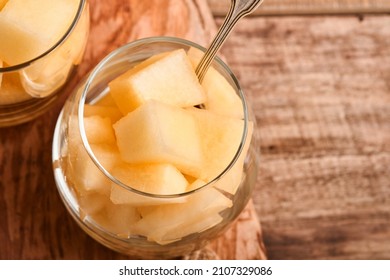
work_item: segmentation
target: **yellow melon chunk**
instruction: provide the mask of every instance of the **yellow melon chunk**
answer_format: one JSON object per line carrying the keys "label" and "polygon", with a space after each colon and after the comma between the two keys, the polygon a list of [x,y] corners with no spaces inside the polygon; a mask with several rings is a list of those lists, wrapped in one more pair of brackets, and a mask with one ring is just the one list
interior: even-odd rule
{"label": "yellow melon chunk", "polygon": [[119,120],[119,119],[123,117],[123,116],[117,107],[108,106],[92,105],[86,104],[84,108],[84,116],[87,117],[95,116],[99,116],[103,118],[109,118],[113,124]]}
{"label": "yellow melon chunk", "polygon": [[152,99],[180,107],[188,107],[200,104],[205,101],[205,95],[202,88],[199,83],[191,64],[184,50],[180,49],[171,52],[164,56],[159,55],[157,61],[153,56],[151,59],[153,63],[147,60],[145,66],[141,64],[136,69],[131,69],[116,79],[109,83],[110,91],[120,110],[125,114],[134,110],[139,106],[148,100]]}
{"label": "yellow melon chunk", "polygon": [[114,131],[112,127],[111,121],[109,118],[105,118],[97,116],[84,117],[84,126],[87,138],[89,143],[96,144],[115,144],[116,140]]}
{"label": "yellow melon chunk", "polygon": [[[153,194],[166,195],[183,193],[186,189],[188,183],[184,177],[174,166],[167,164],[134,165],[126,165],[128,164],[115,167],[112,172],[113,176],[122,182],[131,187],[142,192]],[[111,195],[111,201],[116,204],[128,204],[136,206],[152,205],[164,203],[176,203],[186,201],[183,199],[179,199],[151,198],[146,196],[137,194],[133,192],[115,184],[112,184]]]}
{"label": "yellow melon chunk", "polygon": [[2,81],[0,85],[0,105],[6,105],[13,104],[25,101],[32,98],[31,97],[31,96],[26,93],[20,81],[19,75],[16,71],[11,73],[6,73],[2,75]]}
{"label": "yellow melon chunk", "polygon": [[234,195],[236,192],[242,181],[244,173],[243,172],[243,168],[246,156],[247,156],[251,141],[253,132],[253,122],[248,122],[248,128],[247,135],[244,146],[239,157],[236,162],[228,172],[215,183],[215,187],[222,190]]}
{"label": "yellow melon chunk", "polygon": [[128,238],[133,233],[132,229],[136,223],[140,218],[139,214],[135,208],[129,205],[116,205],[107,200],[107,202],[103,209],[100,211],[91,215],[92,220],[93,220],[106,230],[119,236],[123,238]]}
{"label": "yellow melon chunk", "polygon": [[[240,118],[242,119],[244,117],[243,108],[243,104],[240,98],[230,83],[226,80],[224,76],[218,72],[214,67],[210,67],[207,72],[202,82],[202,87],[204,88],[207,98],[204,103],[205,109],[209,110],[222,115]],[[190,57],[193,64],[194,69],[195,69],[204,53],[199,50],[194,48],[190,48],[188,52],[188,56]]]}
{"label": "yellow melon chunk", "polygon": [[202,220],[198,220],[191,224],[187,224],[181,227],[175,228],[163,234],[163,237],[161,238],[158,236],[157,242],[162,245],[168,244],[181,239],[184,237],[194,233],[199,233],[204,231],[222,222],[223,219],[219,213],[214,213],[209,216],[204,216]]}
{"label": "yellow melon chunk", "polygon": [[197,121],[200,129],[200,136],[204,153],[204,165],[202,165],[202,169],[199,178],[207,182],[208,182],[216,177],[227,168],[237,152],[242,138],[244,126],[244,121],[234,118],[219,115],[209,111],[201,109],[191,108],[193,109],[187,109],[194,117]]}
{"label": "yellow melon chunk", "polygon": [[105,206],[109,200],[109,198],[107,194],[103,194],[95,192],[91,191],[93,192],[84,192],[78,195],[79,209],[80,216],[83,220],[85,216],[94,214],[100,212]]}
{"label": "yellow melon chunk", "polygon": [[15,65],[32,59],[43,53],[56,43],[65,33],[69,27],[77,11],[79,0],[9,0],[0,13],[0,37],[3,41],[0,45],[0,57],[10,65]]}
{"label": "yellow melon chunk", "polygon": [[96,101],[94,100],[95,101],[93,105],[99,106],[116,107],[116,104],[111,94],[109,92],[104,95],[100,96],[99,97]]}
{"label": "yellow melon chunk", "polygon": [[123,160],[129,163],[171,163],[184,173],[195,177],[199,177],[199,173],[203,166],[203,154],[198,125],[191,113],[187,110],[175,107],[155,101],[149,101],[114,124],[114,128],[117,140],[117,144]]}
{"label": "yellow melon chunk", "polygon": [[202,222],[209,217],[213,217],[225,209],[232,206],[231,200],[226,197],[214,188],[208,188],[197,192],[188,197],[186,202],[181,204],[161,205],[156,207],[154,211],[152,211],[143,217],[134,227],[135,232],[139,234],[147,237],[149,241],[154,241],[161,244],[165,244],[176,241],[179,238],[184,237],[183,233],[187,235],[205,230],[215,225],[216,219],[209,220],[207,225]]}
{"label": "yellow melon chunk", "polygon": [[[80,194],[91,191],[97,192],[103,194],[109,194],[111,189],[111,182],[94,163],[82,145],[78,145],[75,149],[70,150],[70,157],[69,157],[71,168],[75,176],[71,176],[75,179],[75,187]],[[90,146],[95,156],[99,162],[109,173],[120,160],[119,154],[115,147],[107,145],[99,145],[91,144]]]}

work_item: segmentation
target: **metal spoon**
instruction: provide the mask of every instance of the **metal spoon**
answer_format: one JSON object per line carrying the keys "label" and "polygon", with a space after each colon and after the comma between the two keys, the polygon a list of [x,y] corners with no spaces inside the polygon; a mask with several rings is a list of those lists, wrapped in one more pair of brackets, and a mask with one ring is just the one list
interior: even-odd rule
{"label": "metal spoon", "polygon": [[255,10],[264,0],[231,0],[231,4],[230,9],[226,17],[217,34],[199,63],[195,71],[201,83],[208,69],[216,54],[226,39],[237,22],[243,17],[249,14]]}

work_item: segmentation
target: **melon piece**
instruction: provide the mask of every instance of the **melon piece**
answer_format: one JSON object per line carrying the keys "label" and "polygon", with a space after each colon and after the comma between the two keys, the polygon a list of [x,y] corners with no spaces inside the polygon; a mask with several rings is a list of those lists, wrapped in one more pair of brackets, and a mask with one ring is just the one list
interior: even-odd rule
{"label": "melon piece", "polygon": [[0,85],[0,105],[6,105],[13,104],[25,101],[31,99],[32,97],[26,93],[20,81],[19,74],[16,72],[12,72],[10,73],[4,73],[2,76],[2,81]]}
{"label": "melon piece", "polygon": [[80,0],[9,0],[0,13],[0,38],[2,38],[2,44],[0,44],[0,56],[8,65],[16,65],[30,60],[40,55],[46,51],[52,46],[65,34],[76,14]]}
{"label": "melon piece", "polygon": [[109,200],[109,197],[105,194],[103,194],[95,192],[82,192],[84,193],[78,195],[79,211],[80,218],[83,219],[87,216],[90,215],[100,212],[105,206]]}
{"label": "melon piece", "polygon": [[95,102],[95,99],[93,105],[99,106],[116,107],[116,104],[111,94],[109,92],[104,95],[99,96]]}
{"label": "melon piece", "polygon": [[116,122],[121,118],[124,116],[122,114],[117,107],[107,106],[93,105],[85,104],[84,109],[84,116],[87,117],[95,116],[99,116],[104,119],[108,117],[111,121],[111,123],[115,123]]}
{"label": "melon piece", "polygon": [[226,169],[235,156],[240,146],[244,127],[244,121],[234,118],[219,115],[207,110],[192,108],[186,110],[191,113],[198,123],[200,130],[200,138],[202,143],[202,147],[204,151],[204,164],[198,178],[208,182],[214,179]]}
{"label": "melon piece", "polygon": [[[92,115],[94,116],[84,117],[84,126],[86,135],[89,143],[92,144],[110,144],[114,145],[116,141],[114,132],[110,118],[104,118],[100,116]],[[79,120],[77,116],[71,116],[69,123],[69,144],[77,146],[82,144],[79,127]]]}
{"label": "melon piece", "polygon": [[0,0],[0,11],[1,11],[8,1],[9,0]]}
{"label": "melon piece", "polygon": [[203,154],[198,125],[196,121],[190,112],[184,109],[175,107],[155,101],[149,101],[114,124],[114,128],[119,150],[124,161],[131,163],[167,163],[172,164],[185,174],[195,177],[199,177],[200,171],[203,167]]}
{"label": "melon piece", "polygon": [[247,156],[251,141],[253,132],[253,126],[254,128],[253,122],[248,122],[248,127],[247,134],[244,146],[239,157],[236,162],[226,174],[222,177],[215,183],[215,187],[219,189],[227,192],[234,195],[239,187],[243,179],[243,174],[244,176],[243,169],[244,165],[246,156]]}
{"label": "melon piece", "polygon": [[[69,155],[70,166],[73,173],[72,179],[73,178],[75,187],[78,193],[83,194],[92,191],[107,195],[111,192],[111,182],[95,164],[89,156],[83,145],[77,145],[74,150],[70,150],[70,157]],[[101,145],[91,144],[90,146],[95,156],[101,165],[109,172],[110,172],[117,163],[120,162],[120,157],[118,152],[115,147],[108,145]]]}
{"label": "melon piece", "polygon": [[[210,67],[207,72],[202,82],[202,86],[207,96],[207,98],[204,104],[205,109],[209,110],[222,115],[234,117],[242,119],[244,117],[243,108],[243,103],[240,98],[237,94],[235,90],[222,74],[219,73],[214,67]],[[199,50],[194,48],[190,48],[188,52],[188,56],[190,57],[193,64],[195,70],[204,53]]]}
{"label": "melon piece", "polygon": [[[147,237],[149,241],[154,241],[161,244],[165,244],[173,242],[190,234],[203,231],[215,225],[216,220],[215,216],[222,211],[232,206],[232,201],[226,197],[217,190],[213,188],[207,188],[197,192],[188,197],[186,202],[181,204],[162,205],[158,206],[152,211],[146,215],[135,225],[134,229],[136,233]],[[207,224],[203,223],[210,217],[214,217],[208,221]]]}
{"label": "melon piece", "polygon": [[[169,164],[130,165],[124,164],[113,168],[112,175],[120,181],[134,189],[150,194],[165,195],[179,194],[185,192],[188,183],[182,174],[173,166]],[[176,198],[153,198],[133,192],[115,184],[112,184],[110,200],[116,204],[128,204],[136,206],[152,205],[159,204],[184,202],[186,199]]]}
{"label": "melon piece", "polygon": [[115,205],[108,200],[104,208],[100,212],[91,214],[91,218],[98,224],[106,230],[123,238],[128,238],[133,232],[133,228],[136,223],[141,218],[135,207],[128,205]]}
{"label": "melon piece", "polygon": [[145,61],[146,66],[142,63],[135,68],[130,70],[109,83],[110,91],[117,105],[124,115],[134,110],[142,104],[151,99],[180,107],[189,107],[203,103],[205,100],[205,94],[192,67],[191,63],[184,50],[180,49],[164,55],[159,54],[158,59],[151,57],[152,63],[148,60]]}

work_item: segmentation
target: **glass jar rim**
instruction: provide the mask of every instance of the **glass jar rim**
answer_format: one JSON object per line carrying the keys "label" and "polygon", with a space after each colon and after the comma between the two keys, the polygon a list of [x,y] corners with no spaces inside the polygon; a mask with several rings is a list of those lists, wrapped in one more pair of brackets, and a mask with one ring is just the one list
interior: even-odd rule
{"label": "glass jar rim", "polygon": [[202,189],[212,185],[223,177],[234,165],[237,161],[243,150],[247,135],[248,135],[248,121],[249,119],[247,103],[246,99],[238,80],[234,74],[227,65],[219,57],[215,57],[215,61],[223,68],[232,80],[241,100],[243,109],[243,116],[244,126],[239,145],[234,156],[225,169],[214,178],[205,184],[193,190],[174,194],[159,194],[144,192],[136,189],[124,183],[113,176],[99,161],[93,152],[86,135],[83,118],[84,114],[84,107],[89,89],[96,76],[100,73],[101,69],[117,55],[121,54],[123,51],[144,45],[158,43],[175,43],[187,47],[194,47],[204,52],[205,48],[191,41],[184,39],[175,37],[163,36],[159,36],[155,37],[150,37],[139,39],[124,45],[113,51],[100,61],[97,65],[91,72],[87,78],[80,97],[77,110],[77,116],[83,116],[78,118],[79,130],[83,145],[88,155],[96,166],[110,181],[127,190],[149,198],[168,199],[177,198],[189,195]]}
{"label": "glass jar rim", "polygon": [[18,64],[5,67],[0,67],[0,73],[5,73],[19,70],[29,66],[36,61],[46,56],[51,53],[61,45],[64,43],[67,38],[68,38],[75,28],[81,17],[83,11],[86,4],[87,0],[80,0],[79,3],[77,11],[69,27],[61,38],[54,44],[44,52],[41,54],[27,61]]}

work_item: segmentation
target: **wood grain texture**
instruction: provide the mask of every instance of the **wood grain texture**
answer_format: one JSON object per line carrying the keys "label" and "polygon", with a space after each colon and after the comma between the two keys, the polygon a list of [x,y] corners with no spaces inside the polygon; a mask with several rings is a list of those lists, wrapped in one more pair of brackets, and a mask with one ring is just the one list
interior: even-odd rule
{"label": "wood grain texture", "polygon": [[270,259],[390,259],[390,27],[390,16],[371,16],[362,17],[348,16],[278,17],[249,17],[240,22],[223,49],[252,102],[258,124],[260,137],[261,161],[258,179],[259,187],[255,194],[254,203],[262,225],[266,248]]}
{"label": "wood grain texture", "polygon": [[[84,60],[64,90],[64,95],[52,110],[32,122],[15,127],[0,129],[0,259],[123,259],[128,257],[116,253],[103,247],[82,232],[66,211],[58,195],[54,181],[51,160],[52,137],[56,120],[62,105],[79,80],[89,71],[109,52],[127,42],[144,37],[162,35],[186,38],[201,44],[207,44],[216,27],[205,0],[161,0],[145,1],[127,0],[107,1],[90,0],[91,22],[90,36]],[[228,236],[228,243],[238,239],[250,242],[252,250],[246,253],[246,246],[233,252],[227,252],[228,245],[224,246],[224,235],[217,241],[219,245],[197,253],[191,258],[259,258],[264,257],[260,226],[253,208],[249,207],[231,230],[237,232]],[[244,224],[252,235],[238,233],[240,222]]]}
{"label": "wood grain texture", "polygon": [[[299,15],[322,14],[340,14],[373,13],[390,13],[390,2],[387,0],[265,0],[261,7],[254,11],[252,15]],[[208,0],[212,13],[217,16],[225,15],[229,9],[230,4],[230,0]]]}

